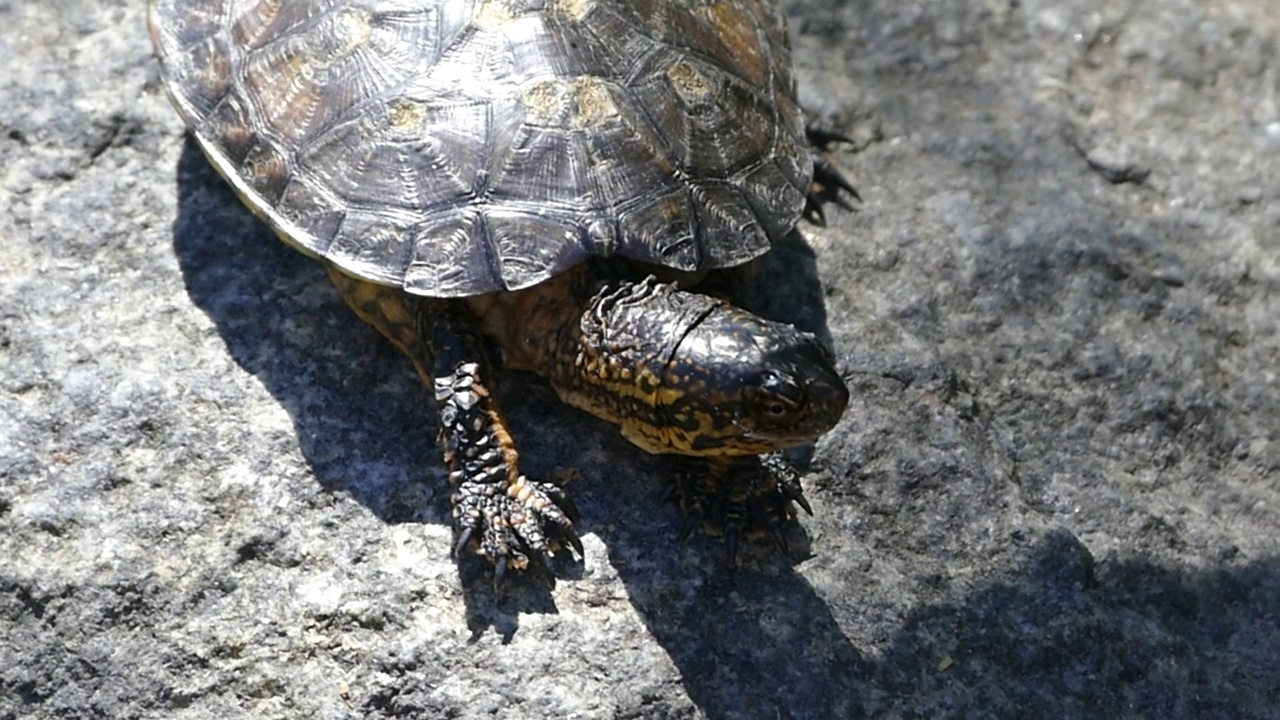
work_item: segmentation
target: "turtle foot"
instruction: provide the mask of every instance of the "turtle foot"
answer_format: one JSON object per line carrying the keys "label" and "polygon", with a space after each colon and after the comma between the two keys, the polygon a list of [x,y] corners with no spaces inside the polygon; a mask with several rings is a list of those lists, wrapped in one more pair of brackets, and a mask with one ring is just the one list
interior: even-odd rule
{"label": "turtle foot", "polygon": [[804,130],[811,150],[813,166],[813,176],[807,195],[803,215],[808,222],[820,227],[825,227],[826,219],[823,207],[827,204],[834,204],[846,210],[854,210],[850,199],[858,201],[862,199],[855,187],[831,158],[830,149],[833,144],[850,144],[854,142],[848,136],[810,121]]}
{"label": "turtle foot", "polygon": [[513,482],[496,483],[455,478],[456,490],[453,496],[453,512],[457,538],[454,550],[456,556],[469,546],[495,564],[495,581],[500,578],[508,567],[520,570],[528,569],[531,554],[549,567],[550,556],[568,544],[580,557],[584,554],[582,544],[573,526],[577,519],[576,508],[563,489],[551,483],[532,480],[520,474]]}
{"label": "turtle foot", "polygon": [[470,546],[495,564],[495,582],[509,568],[527,570],[531,553],[546,563],[551,555],[566,544],[582,556],[582,545],[573,527],[578,512],[562,487],[551,483],[533,480],[519,472],[517,452],[492,396],[479,379],[479,364],[463,362],[451,375],[435,378],[435,396],[440,405],[441,440],[450,469],[454,524],[458,535],[454,554]]}
{"label": "turtle foot", "polygon": [[678,537],[683,543],[700,525],[708,535],[724,537],[728,563],[735,566],[740,541],[770,536],[786,556],[790,554],[785,532],[796,516],[795,505],[812,515],[812,508],[803,494],[799,474],[779,451],[759,456],[713,460],[705,463],[687,462],[676,475],[671,491],[687,517]]}

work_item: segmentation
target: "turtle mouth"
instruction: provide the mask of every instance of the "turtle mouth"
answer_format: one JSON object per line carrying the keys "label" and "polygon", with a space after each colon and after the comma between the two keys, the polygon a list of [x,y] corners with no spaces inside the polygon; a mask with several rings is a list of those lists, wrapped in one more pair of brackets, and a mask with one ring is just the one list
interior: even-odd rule
{"label": "turtle mouth", "polygon": [[782,430],[774,432],[748,431],[738,436],[739,443],[747,452],[754,453],[767,452],[795,447],[815,440],[827,431],[834,423],[810,430],[806,429]]}
{"label": "turtle mouth", "polygon": [[752,434],[740,437],[739,446],[741,451],[737,454],[748,455],[758,455],[776,451],[785,450],[802,445],[815,439],[814,437],[791,437],[765,436]]}

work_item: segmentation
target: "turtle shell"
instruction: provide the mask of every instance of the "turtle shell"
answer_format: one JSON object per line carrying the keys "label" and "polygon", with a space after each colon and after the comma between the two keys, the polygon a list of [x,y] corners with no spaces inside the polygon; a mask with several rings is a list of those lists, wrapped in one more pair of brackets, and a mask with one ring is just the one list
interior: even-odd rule
{"label": "turtle shell", "polygon": [[799,219],[812,170],[795,95],[784,17],[773,0],[153,0],[149,25],[168,92],[205,154],[248,204],[288,242],[354,276],[426,296],[456,297],[529,287],[593,256],[618,256],[688,271],[736,265],[762,254]]}

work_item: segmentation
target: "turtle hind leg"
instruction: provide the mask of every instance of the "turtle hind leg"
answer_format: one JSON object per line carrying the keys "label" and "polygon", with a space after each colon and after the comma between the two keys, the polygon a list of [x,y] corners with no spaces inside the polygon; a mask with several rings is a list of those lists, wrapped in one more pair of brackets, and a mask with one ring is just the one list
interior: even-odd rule
{"label": "turtle hind leg", "polygon": [[854,186],[830,156],[830,146],[835,143],[852,144],[854,140],[843,134],[811,121],[805,126],[805,135],[810,147],[813,166],[813,177],[807,194],[803,216],[809,223],[825,228],[826,220],[823,208],[825,204],[832,203],[847,210],[853,209],[850,199],[861,201],[861,197]]}
{"label": "turtle hind leg", "polygon": [[565,542],[582,556],[582,545],[573,527],[578,512],[560,486],[530,479],[519,471],[519,456],[498,403],[486,381],[490,377],[487,348],[475,329],[476,319],[464,305],[455,301],[414,298],[397,289],[364,282],[332,269],[329,275],[347,302],[361,318],[375,327],[410,357],[423,380],[434,392],[440,415],[439,438],[450,473],[454,523],[457,535],[456,552],[470,546],[496,564],[495,578],[509,566],[524,570],[529,565],[529,552],[544,559]]}

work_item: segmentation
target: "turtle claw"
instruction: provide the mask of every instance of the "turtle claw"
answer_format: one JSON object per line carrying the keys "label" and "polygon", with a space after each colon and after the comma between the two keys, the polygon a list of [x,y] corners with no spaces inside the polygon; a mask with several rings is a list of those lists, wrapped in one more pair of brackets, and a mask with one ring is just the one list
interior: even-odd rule
{"label": "turtle claw", "polygon": [[726,560],[730,568],[736,568],[740,537],[740,532],[739,528],[731,526],[726,531],[725,541],[726,553]]}
{"label": "turtle claw", "polygon": [[461,557],[463,551],[470,543],[474,535],[475,530],[475,526],[467,526],[462,528],[458,535],[458,539],[455,543],[453,550],[453,557],[457,558]]}
{"label": "turtle claw", "polygon": [[812,147],[824,150],[834,143],[855,144],[852,137],[814,121],[809,121],[804,128],[807,141]]}
{"label": "turtle claw", "polygon": [[565,538],[568,542],[573,550],[579,558],[585,558],[585,552],[583,544],[579,536],[571,527],[565,533]]}
{"label": "turtle claw", "polygon": [[687,515],[677,537],[683,544],[697,527],[704,526],[710,534],[723,534],[728,563],[736,564],[741,542],[771,535],[778,548],[786,555],[791,554],[784,528],[796,518],[793,503],[812,516],[813,509],[803,494],[799,474],[780,451],[762,455],[710,462],[700,467],[692,465],[677,474],[672,491]]}
{"label": "turtle claw", "polygon": [[762,457],[762,466],[775,482],[779,494],[789,502],[793,502],[802,508],[809,516],[813,516],[813,509],[804,496],[799,474],[781,452],[773,452]]}
{"label": "turtle claw", "polygon": [[830,145],[835,143],[853,144],[854,140],[849,136],[814,122],[809,122],[805,128],[805,134],[811,150],[813,173],[802,215],[806,221],[818,227],[826,227],[826,218],[822,206],[826,203],[833,203],[846,210],[852,211],[853,207],[847,198],[861,202],[862,198],[853,184],[830,158]]}
{"label": "turtle claw", "polygon": [[793,483],[780,480],[778,486],[779,493],[787,500],[796,504],[801,507],[811,518],[814,514],[812,507],[803,493],[803,491],[798,481]]}
{"label": "turtle claw", "polygon": [[495,559],[494,570],[493,584],[495,591],[501,586],[502,580],[505,575],[507,567],[507,560],[505,556],[500,556]]}
{"label": "turtle claw", "polygon": [[802,508],[808,516],[813,517],[814,513],[812,507],[803,494],[799,486],[792,488],[786,486],[786,496]]}
{"label": "turtle claw", "polygon": [[827,227],[825,212],[822,206],[822,202],[817,193],[811,192],[806,197],[805,206],[803,210],[803,216],[805,220],[816,227],[823,228]]}
{"label": "turtle claw", "polygon": [[790,556],[790,548],[781,525],[777,523],[771,523],[770,528],[774,542],[782,554],[785,556]]}
{"label": "turtle claw", "polygon": [[563,539],[582,556],[582,547],[565,507],[575,511],[563,490],[551,484],[531,480],[520,474],[514,482],[487,483],[462,481],[454,497],[454,514],[459,536],[454,551],[457,556],[470,544],[481,555],[490,559],[495,567],[495,581],[510,567],[521,570],[528,569],[530,555],[549,558],[553,553],[554,540]]}
{"label": "turtle claw", "polygon": [[689,512],[686,517],[677,537],[678,541],[682,544],[686,542],[694,530],[702,523],[704,513],[700,507]]}
{"label": "turtle claw", "polygon": [[846,210],[853,210],[852,206],[841,193],[846,194],[856,200],[861,201],[861,197],[851,182],[835,164],[825,158],[820,158],[814,162],[814,170],[813,181],[826,189],[834,188],[834,191],[826,194],[821,194],[823,200],[830,200]]}
{"label": "turtle claw", "polygon": [[556,505],[570,522],[576,524],[579,520],[580,515],[578,510],[571,498],[563,488],[558,485],[550,483],[542,483],[543,489],[546,494]]}

